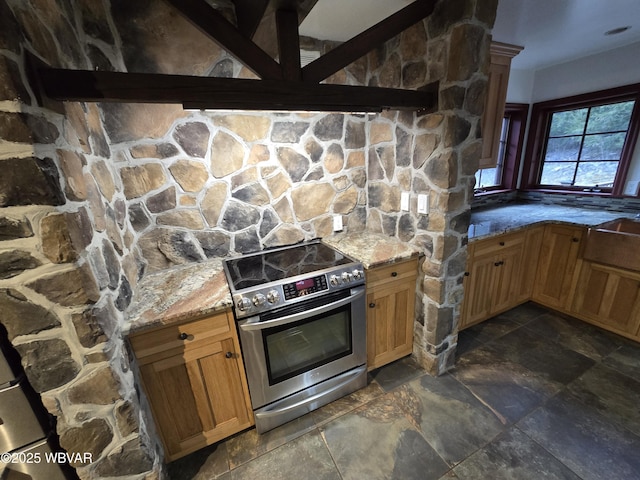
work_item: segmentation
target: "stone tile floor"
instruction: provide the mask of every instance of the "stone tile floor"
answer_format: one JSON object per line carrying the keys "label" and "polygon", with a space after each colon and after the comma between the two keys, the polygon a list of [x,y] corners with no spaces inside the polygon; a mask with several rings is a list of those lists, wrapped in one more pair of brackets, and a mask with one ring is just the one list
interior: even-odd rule
{"label": "stone tile floor", "polygon": [[509,479],[544,479],[625,480],[640,479],[640,345],[574,319],[565,317],[528,303],[460,333],[456,368],[437,379],[426,374],[408,357],[373,372],[368,387],[261,436],[252,429],[168,465],[170,479],[261,479]]}

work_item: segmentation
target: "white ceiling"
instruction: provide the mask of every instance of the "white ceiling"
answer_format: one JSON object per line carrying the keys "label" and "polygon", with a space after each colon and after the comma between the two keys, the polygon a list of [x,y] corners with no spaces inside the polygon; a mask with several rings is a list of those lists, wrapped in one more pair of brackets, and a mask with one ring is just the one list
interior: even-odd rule
{"label": "white ceiling", "polygon": [[[512,69],[538,69],[627,45],[636,42],[640,42],[640,0],[499,0],[498,10],[492,38],[497,41],[519,45],[526,48],[512,60]],[[618,35],[604,36],[606,31],[623,26],[632,26],[629,30]]]}
{"label": "white ceiling", "polygon": [[322,40],[346,41],[411,3],[414,0],[319,0],[300,26],[300,34]]}
{"label": "white ceiling", "polygon": [[[524,46],[524,50],[512,60],[512,69],[538,69],[623,46],[640,41],[640,0],[499,0],[498,10],[493,32],[493,40]],[[412,2],[414,0],[320,0],[301,25],[299,32],[303,35],[325,40],[345,41]],[[632,26],[630,30],[618,35],[605,36],[604,32],[622,26]]]}

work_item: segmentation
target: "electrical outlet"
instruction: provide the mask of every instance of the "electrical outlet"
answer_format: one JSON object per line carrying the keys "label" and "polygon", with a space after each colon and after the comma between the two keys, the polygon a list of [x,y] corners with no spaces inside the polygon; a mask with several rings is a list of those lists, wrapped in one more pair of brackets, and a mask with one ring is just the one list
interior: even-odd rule
{"label": "electrical outlet", "polygon": [[401,192],[400,207],[401,211],[409,211],[409,203],[410,197],[408,192]]}
{"label": "electrical outlet", "polygon": [[333,218],[333,231],[335,232],[342,231],[343,229],[343,223],[342,216],[340,215],[335,215]]}
{"label": "electrical outlet", "polygon": [[428,195],[426,194],[419,194],[418,197],[418,201],[417,210],[418,214],[428,214]]}

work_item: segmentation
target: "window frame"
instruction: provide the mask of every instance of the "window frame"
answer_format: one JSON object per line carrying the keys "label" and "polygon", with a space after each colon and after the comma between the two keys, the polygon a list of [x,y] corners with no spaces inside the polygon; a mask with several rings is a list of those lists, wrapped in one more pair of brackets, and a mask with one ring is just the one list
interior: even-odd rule
{"label": "window frame", "polygon": [[[530,191],[566,193],[576,193],[593,196],[623,196],[626,179],[636,145],[640,128],[640,83],[542,102],[533,105],[523,169],[521,190]],[[621,102],[630,100],[635,100],[628,129],[628,133],[622,149],[620,160],[612,188],[600,188],[595,191],[586,191],[584,186],[559,185],[561,186],[542,185],[539,183],[543,162],[543,155],[546,150],[547,141],[553,113],[569,110],[592,107]]]}
{"label": "window frame", "polygon": [[503,118],[510,117],[509,127],[506,139],[506,152],[503,161],[502,178],[500,184],[494,186],[481,188],[474,192],[474,196],[478,197],[484,195],[514,191],[517,189],[517,185],[524,143],[526,127],[529,110],[529,104],[519,103],[506,103]]}

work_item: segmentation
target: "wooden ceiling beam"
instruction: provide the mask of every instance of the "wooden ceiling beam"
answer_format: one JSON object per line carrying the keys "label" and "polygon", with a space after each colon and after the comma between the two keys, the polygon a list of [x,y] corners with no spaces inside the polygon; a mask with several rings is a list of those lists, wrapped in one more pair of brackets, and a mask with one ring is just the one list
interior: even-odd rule
{"label": "wooden ceiling beam", "polygon": [[389,17],[326,53],[303,68],[302,77],[304,81],[314,83],[322,81],[363,56],[373,49],[394,37],[411,26],[429,16],[434,10],[437,0],[417,0]]}
{"label": "wooden ceiling beam", "polygon": [[178,10],[186,19],[235,57],[248,68],[261,78],[270,79],[282,78],[282,72],[279,64],[252,41],[246,37],[219,12],[210,6],[203,0],[165,0]]}
{"label": "wooden ceiling beam", "polygon": [[247,38],[252,38],[256,32],[265,13],[270,0],[233,0],[239,32]]}
{"label": "wooden ceiling beam", "polygon": [[180,103],[186,108],[259,110],[375,112],[385,109],[416,110],[425,113],[434,111],[437,106],[437,83],[419,91],[395,89],[324,84],[307,84],[298,81],[276,80],[260,80],[156,74],[130,73],[101,71],[70,70],[35,67],[38,83],[49,99],[60,101],[146,103]]}
{"label": "wooden ceiling beam", "polygon": [[279,62],[281,66],[284,80],[301,81],[301,69],[300,46],[298,27],[297,14],[295,10],[281,9],[276,12],[277,36],[278,42]]}
{"label": "wooden ceiling beam", "polygon": [[297,24],[300,25],[318,1],[319,0],[270,0],[269,4],[259,25],[251,39],[263,50],[268,54],[275,58],[278,54],[276,15],[277,10],[296,10],[298,19]]}

